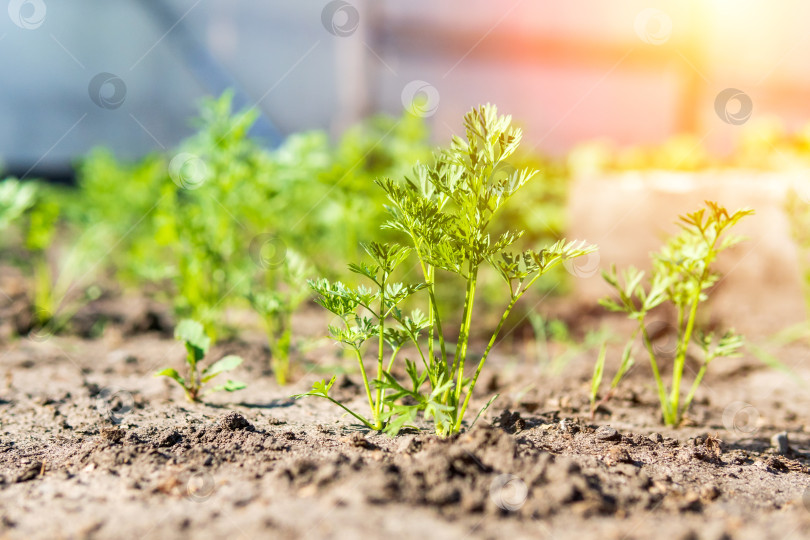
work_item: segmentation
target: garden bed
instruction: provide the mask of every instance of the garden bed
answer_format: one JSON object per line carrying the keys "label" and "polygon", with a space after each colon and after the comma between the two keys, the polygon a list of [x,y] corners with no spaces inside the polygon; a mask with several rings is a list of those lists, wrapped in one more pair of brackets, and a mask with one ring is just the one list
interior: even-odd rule
{"label": "garden bed", "polygon": [[[806,415],[810,402],[806,389],[750,358],[722,360],[705,379],[686,426],[676,430],[662,428],[654,389],[646,366],[636,367],[619,393],[592,420],[588,413],[588,385],[595,352],[577,354],[557,376],[523,355],[521,345],[499,350],[476,396],[479,408],[493,391],[502,394],[477,427],[449,440],[412,432],[393,437],[370,433],[322,399],[291,400],[290,394],[305,390],[317,375],[298,373],[295,384],[282,388],[265,375],[270,355],[259,333],[216,345],[215,356],[236,352],[246,359],[234,376],[252,382],[245,391],[215,395],[206,404],[190,404],[170,380],[151,376],[158,367],[183,365],[183,346],[158,330],[141,332],[132,302],[119,300],[104,310],[119,315],[96,340],[64,335],[22,339],[2,345],[3,388],[0,394],[0,527],[5,538],[305,538],[403,537],[408,538],[657,538],[729,538],[774,539],[803,538],[810,534],[810,429]],[[337,397],[362,409],[365,394],[355,375],[341,376],[336,384]],[[807,378],[807,346],[795,345],[778,351],[780,357],[795,359],[798,374]],[[324,315],[306,309],[297,324],[319,330]],[[787,430],[790,448],[781,455],[770,442],[773,435]],[[307,353],[327,366],[335,365],[334,348]],[[622,326],[620,319],[608,318],[608,325]]]}

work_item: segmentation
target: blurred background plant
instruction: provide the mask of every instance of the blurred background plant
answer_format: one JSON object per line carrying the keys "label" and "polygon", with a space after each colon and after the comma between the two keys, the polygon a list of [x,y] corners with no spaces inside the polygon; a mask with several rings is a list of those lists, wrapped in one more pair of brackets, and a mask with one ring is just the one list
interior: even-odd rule
{"label": "blurred background plant", "polygon": [[[384,194],[372,181],[379,177],[401,178],[415,162],[432,163],[431,149],[458,131],[460,114],[475,103],[495,102],[525,125],[527,151],[513,156],[497,175],[528,166],[542,172],[499,218],[498,227],[526,230],[521,249],[579,235],[579,220],[567,215],[570,191],[588,173],[609,180],[627,171],[670,171],[674,193],[686,193],[691,175],[728,168],[786,172],[800,185],[810,179],[810,132],[805,87],[807,59],[797,47],[810,7],[795,3],[775,9],[763,0],[740,5],[719,0],[678,2],[667,0],[648,10],[629,0],[596,6],[583,0],[523,3],[505,11],[495,3],[363,2],[301,2],[284,6],[245,0],[191,6],[187,12],[168,2],[99,6],[78,0],[69,7],[51,5],[38,21],[44,28],[23,28],[10,12],[0,59],[12,82],[0,88],[0,110],[8,121],[0,129],[4,170],[25,180],[44,179],[24,210],[0,217],[2,256],[32,280],[29,310],[39,326],[58,313],[62,328],[85,303],[109,294],[140,295],[171,306],[175,317],[200,319],[211,339],[227,339],[246,324],[242,311],[257,311],[250,323],[267,331],[277,377],[287,379],[285,358],[305,348],[294,336],[293,315],[307,305],[301,278],[319,275],[333,279],[343,273],[342,261],[358,259],[360,242],[381,241],[380,233],[364,223],[384,218]],[[548,296],[564,296],[585,288],[583,275],[556,267],[509,322],[504,334],[552,341],[550,356],[564,360],[588,331],[585,318],[566,312],[567,337],[552,314],[538,314],[532,307]],[[486,318],[501,286],[496,274],[487,271],[480,278],[481,301],[475,307]],[[808,198],[798,194],[790,203],[799,237]],[[437,301],[450,312],[464,300],[451,288]],[[0,205],[14,206],[10,187]],[[81,24],[91,7],[95,24]],[[106,65],[117,74],[94,72]],[[652,173],[636,183],[658,180]]]}
{"label": "blurred background plant", "polygon": [[[9,180],[3,183],[6,223],[21,215],[25,252],[19,263],[30,269],[34,278],[32,305],[41,326],[59,311],[64,325],[84,302],[100,296],[102,291],[146,295],[171,305],[175,317],[199,320],[212,340],[231,337],[241,322],[231,322],[229,310],[254,309],[267,333],[275,375],[281,384],[289,378],[289,356],[295,345],[292,316],[309,296],[305,281],[317,274],[332,277],[341,274],[343,262],[358,255],[361,241],[375,241],[381,234],[366,223],[384,220],[385,192],[373,183],[376,178],[402,176],[411,163],[432,162],[428,128],[422,118],[406,110],[400,118],[378,115],[348,129],[334,144],[322,130],[292,135],[276,149],[268,149],[248,133],[257,117],[256,110],[233,111],[233,93],[227,92],[220,97],[202,100],[194,125],[198,131],[175,149],[150,154],[138,161],[118,160],[109,149],[97,148],[76,164],[76,190],[58,185],[35,185]],[[499,228],[518,227],[528,232],[520,244],[531,245],[555,240],[563,230],[567,181],[565,167],[541,156],[524,153],[507,167],[534,167],[544,173],[502,217]],[[494,274],[482,274],[484,310],[488,301],[487,289],[498,295],[501,285]],[[442,305],[461,304],[464,297],[439,297]],[[553,283],[565,279],[565,273],[557,271]],[[93,283],[91,293],[78,285]],[[73,303],[69,310],[64,302],[71,295]]]}

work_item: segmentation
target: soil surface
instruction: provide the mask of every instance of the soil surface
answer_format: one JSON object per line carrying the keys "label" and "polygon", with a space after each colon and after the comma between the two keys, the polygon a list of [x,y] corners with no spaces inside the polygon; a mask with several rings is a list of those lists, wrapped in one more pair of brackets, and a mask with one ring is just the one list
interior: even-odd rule
{"label": "soil surface", "polygon": [[[183,367],[183,345],[174,341],[147,307],[140,306],[150,324],[133,322],[132,316],[113,317],[95,338],[42,334],[3,341],[0,357],[0,538],[336,538],[392,538],[707,539],[794,539],[810,537],[810,391],[782,373],[766,368],[751,356],[713,364],[685,427],[667,430],[658,421],[656,395],[646,366],[635,367],[622,389],[591,418],[587,398],[594,351],[579,351],[556,373],[534,356],[531,344],[498,349],[479,384],[478,407],[497,391],[501,396],[475,427],[448,441],[414,430],[394,438],[367,432],[325,400],[289,398],[342,363],[337,349],[323,344],[298,352],[297,381],[286,387],[277,387],[267,367],[270,353],[258,332],[215,346],[211,359],[235,352],[247,359],[233,377],[250,383],[242,392],[212,396],[206,404],[190,404],[170,380],[151,376],[159,367]],[[338,396],[364,411],[364,395],[349,361],[336,386]],[[771,350],[807,380],[809,346],[794,345]],[[297,326],[319,329],[325,321],[307,312]],[[611,377],[616,364],[607,365],[606,379]]]}

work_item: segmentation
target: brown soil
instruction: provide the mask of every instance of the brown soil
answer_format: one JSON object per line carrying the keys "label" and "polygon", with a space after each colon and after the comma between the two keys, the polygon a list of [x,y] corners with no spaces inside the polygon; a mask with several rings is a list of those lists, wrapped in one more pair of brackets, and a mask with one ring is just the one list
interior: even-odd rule
{"label": "brown soil", "polygon": [[[0,538],[399,538],[708,539],[785,539],[810,537],[810,392],[778,372],[768,370],[751,358],[717,362],[701,390],[687,426],[674,431],[658,425],[655,394],[643,365],[635,369],[623,389],[590,420],[586,397],[594,353],[581,353],[568,363],[561,375],[553,375],[519,348],[495,356],[480,387],[479,404],[495,391],[502,395],[478,426],[449,441],[416,431],[393,438],[366,432],[324,400],[290,400],[339,361],[334,349],[313,349],[302,356],[298,382],[280,389],[267,374],[268,350],[259,334],[220,345],[211,354],[241,353],[247,361],[233,377],[251,383],[244,392],[212,396],[210,404],[190,404],[168,380],[150,376],[159,366],[182,366],[183,347],[165,334],[160,313],[135,324],[141,312],[112,320],[97,339],[45,335],[6,342],[0,349],[0,376],[6,376],[0,398]],[[338,394],[362,410],[364,397],[351,372],[340,379]],[[776,351],[787,363],[803,365],[810,349],[798,345]],[[772,436],[786,430],[789,446],[780,453],[771,443]],[[322,321],[301,321],[317,329]]]}

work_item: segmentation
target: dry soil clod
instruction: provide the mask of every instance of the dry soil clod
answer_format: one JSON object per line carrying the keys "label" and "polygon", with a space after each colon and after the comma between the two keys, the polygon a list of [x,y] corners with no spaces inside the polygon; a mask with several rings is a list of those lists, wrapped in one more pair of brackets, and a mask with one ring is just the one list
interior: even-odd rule
{"label": "dry soil clod", "polygon": [[240,414],[234,411],[231,411],[221,418],[218,425],[225,430],[232,431],[243,430],[254,431],[254,427]]}
{"label": "dry soil clod", "polygon": [[602,426],[597,429],[595,434],[597,439],[603,441],[607,441],[616,442],[621,440],[621,436],[616,429],[609,426]]}

